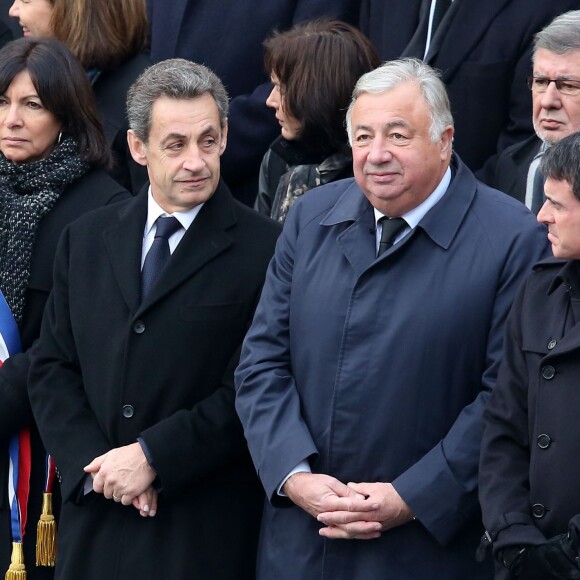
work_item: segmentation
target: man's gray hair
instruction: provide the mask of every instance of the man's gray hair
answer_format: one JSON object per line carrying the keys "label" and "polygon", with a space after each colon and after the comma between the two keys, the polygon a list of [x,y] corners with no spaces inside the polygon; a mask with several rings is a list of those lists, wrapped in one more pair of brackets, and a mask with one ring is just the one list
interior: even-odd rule
{"label": "man's gray hair", "polygon": [[130,128],[143,143],[148,143],[151,126],[152,109],[155,101],[162,97],[187,100],[210,93],[216,103],[222,128],[226,123],[228,112],[228,96],[222,82],[211,70],[204,66],[184,59],[169,59],[153,65],[145,70],[130,88],[127,97],[127,114]]}
{"label": "man's gray hair", "polygon": [[448,126],[453,126],[453,118],[451,113],[449,100],[445,86],[438,72],[418,59],[406,58],[387,62],[378,68],[363,75],[358,81],[354,89],[351,102],[346,115],[347,131],[350,143],[352,146],[352,129],[351,118],[354,105],[358,97],[365,93],[374,94],[380,94],[393,89],[403,83],[412,82],[417,84],[425,101],[429,107],[431,118],[431,125],[428,132],[433,143],[439,141],[444,130]]}
{"label": "man's gray hair", "polygon": [[561,55],[571,51],[580,50],[580,10],[576,10],[567,12],[557,17],[548,25],[542,30],[535,35],[533,53],[533,61],[539,48]]}

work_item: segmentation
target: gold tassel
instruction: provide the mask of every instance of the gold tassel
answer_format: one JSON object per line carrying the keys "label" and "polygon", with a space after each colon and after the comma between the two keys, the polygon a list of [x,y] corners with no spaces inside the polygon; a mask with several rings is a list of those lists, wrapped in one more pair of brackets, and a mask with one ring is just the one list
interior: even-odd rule
{"label": "gold tassel", "polygon": [[8,570],[5,575],[5,580],[26,580],[26,572],[24,562],[24,557],[22,543],[18,542],[13,542],[12,547],[11,563]]}
{"label": "gold tassel", "polygon": [[56,523],[52,511],[52,493],[43,493],[43,502],[42,513],[37,528],[36,561],[36,566],[43,566],[54,567],[56,558]]}

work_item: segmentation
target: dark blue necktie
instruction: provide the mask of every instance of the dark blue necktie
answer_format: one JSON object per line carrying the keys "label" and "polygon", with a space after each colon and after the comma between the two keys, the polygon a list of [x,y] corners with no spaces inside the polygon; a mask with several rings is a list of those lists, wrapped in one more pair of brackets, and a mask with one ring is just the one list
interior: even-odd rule
{"label": "dark blue necktie", "polygon": [[382,254],[392,246],[398,234],[400,234],[408,225],[404,218],[399,217],[391,218],[385,216],[379,219],[382,225],[382,229],[377,256]]}
{"label": "dark blue necktie", "polygon": [[174,216],[169,217],[158,217],[156,224],[156,233],[152,244],[145,258],[141,274],[141,299],[143,300],[148,294],[162,271],[166,265],[171,255],[168,241],[169,237],[179,230],[182,226]]}

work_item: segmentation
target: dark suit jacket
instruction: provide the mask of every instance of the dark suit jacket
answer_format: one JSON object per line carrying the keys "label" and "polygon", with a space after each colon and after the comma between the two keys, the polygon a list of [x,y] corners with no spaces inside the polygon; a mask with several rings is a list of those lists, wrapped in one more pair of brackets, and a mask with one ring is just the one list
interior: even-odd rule
{"label": "dark suit jacket", "polygon": [[528,172],[530,165],[541,146],[541,140],[534,134],[524,141],[513,145],[504,150],[499,156],[490,160],[478,174],[478,178],[487,184],[506,193],[524,203],[525,199]]}
{"label": "dark suit jacket", "polygon": [[[42,316],[46,301],[52,288],[52,275],[54,258],[59,237],[65,227],[85,213],[116,201],[129,197],[128,192],[102,171],[94,169],[90,171],[66,189],[50,212],[44,216],[38,227],[31,262],[31,270],[21,328],[21,337],[24,353],[9,358],[0,369],[0,441],[6,450],[9,436],[26,426],[32,426],[32,417],[26,386],[30,360],[28,350],[39,335]],[[35,568],[36,525],[41,511],[41,506],[44,472],[44,450],[33,427],[33,455],[31,489],[29,505],[29,517],[24,545],[28,576],[29,580],[52,577],[52,570]],[[5,572],[10,561],[11,541],[9,523],[10,517],[7,499],[8,465],[8,455],[5,450],[0,460],[0,570]]]}
{"label": "dark suit jacket", "polygon": [[[54,284],[31,369],[29,391],[38,427],[62,474],[63,505],[60,526],[57,578],[109,579],[174,578],[188,580],[193,577],[227,580],[252,578],[263,495],[253,470],[233,403],[233,363],[254,311],[280,226],[233,200],[222,183],[187,231],[147,299],[139,305],[141,247],[147,210],[146,193],[114,208],[107,208],[73,224],[63,235],[57,256]],[[112,448],[133,443],[140,436],[145,441],[161,483],[158,514],[153,518],[142,519],[136,510],[107,500],[102,495],[78,496],[84,478],[83,465]]]}
{"label": "dark suit jacket", "polygon": [[265,101],[271,89],[263,62],[263,42],[275,28],[284,30],[301,21],[324,16],[335,17],[356,24],[358,17],[359,0],[238,0],[234,2],[227,0],[174,0],[169,3],[165,0],[149,0],[151,16],[151,57],[155,62],[171,57],[183,57],[209,66],[224,83],[232,99],[229,118],[228,146],[222,160],[222,174],[236,197],[251,207],[257,192],[257,180],[261,161],[270,144],[279,133],[280,129],[272,110],[266,107]]}
{"label": "dark suit jacket", "polygon": [[[470,0],[455,0],[435,36],[426,62],[441,71],[448,90],[456,127],[454,148],[473,171],[479,169],[489,157],[511,145],[532,135],[531,95],[526,85],[526,78],[532,73],[531,52],[533,36],[559,14],[579,7],[578,0]],[[391,59],[401,55],[423,57],[430,0],[425,0],[421,6],[418,0],[407,1],[395,0],[363,0],[361,28],[368,34],[384,59]],[[410,44],[402,50],[404,34]],[[415,29],[411,23],[411,17],[415,18]]]}
{"label": "dark suit jacket", "polygon": [[114,155],[116,164],[111,173],[112,177],[134,194],[138,193],[148,179],[146,169],[133,160],[128,149],[126,132],[128,128],[126,113],[126,98],[128,90],[142,72],[152,64],[147,55],[139,53],[113,69],[99,72],[93,81],[93,88],[107,141],[111,147]]}

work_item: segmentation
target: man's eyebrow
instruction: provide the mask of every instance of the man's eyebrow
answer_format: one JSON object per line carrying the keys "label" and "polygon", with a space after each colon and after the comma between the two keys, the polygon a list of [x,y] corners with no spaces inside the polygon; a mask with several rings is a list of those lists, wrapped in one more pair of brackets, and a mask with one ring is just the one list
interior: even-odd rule
{"label": "man's eyebrow", "polygon": [[[391,130],[397,128],[405,128],[410,130],[411,126],[403,119],[399,119],[395,120],[382,124],[382,128],[387,130]],[[359,124],[355,126],[355,131],[361,130],[366,131],[373,132],[373,127],[363,124]]]}
{"label": "man's eyebrow", "polygon": [[164,146],[165,145],[170,141],[177,140],[181,140],[186,138],[187,137],[183,134],[175,132],[172,132],[167,135],[161,140],[160,145]]}

